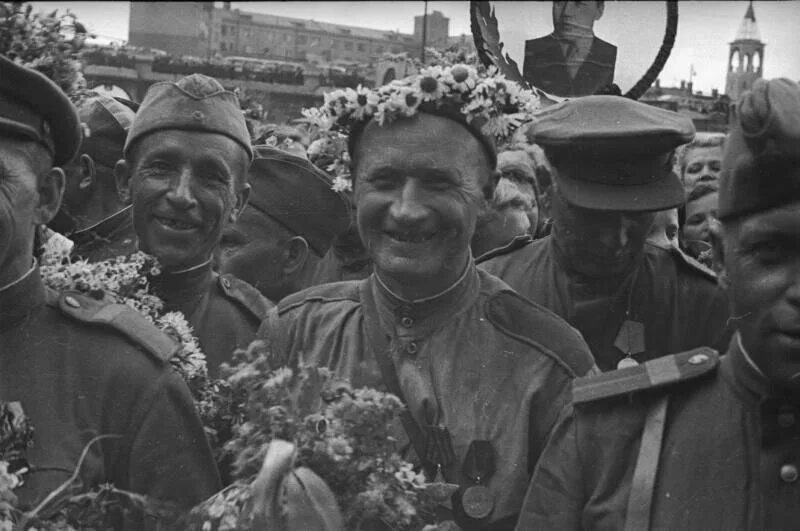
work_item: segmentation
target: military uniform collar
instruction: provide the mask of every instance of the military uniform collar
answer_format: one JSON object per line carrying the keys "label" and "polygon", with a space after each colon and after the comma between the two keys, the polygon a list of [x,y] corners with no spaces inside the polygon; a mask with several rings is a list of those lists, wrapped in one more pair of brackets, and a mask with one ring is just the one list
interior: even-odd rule
{"label": "military uniform collar", "polygon": [[10,329],[26,319],[45,303],[45,287],[41,279],[36,262],[24,275],[14,282],[0,289],[0,331]]}
{"label": "military uniform collar", "polygon": [[723,373],[739,394],[752,403],[757,404],[762,403],[766,400],[800,404],[800,395],[786,390],[773,384],[761,371],[754,362],[751,356],[746,350],[741,341],[740,334],[737,332],[732,339],[727,354],[722,360]]}
{"label": "military uniform collar", "polygon": [[173,309],[194,298],[201,298],[208,290],[208,286],[213,282],[214,276],[211,261],[210,260],[187,269],[175,271],[162,271],[159,275],[150,277],[150,283],[154,290],[165,302],[168,307]]}
{"label": "military uniform collar", "polygon": [[128,227],[132,224],[132,218],[131,213],[132,209],[132,205],[130,205],[91,226],[81,230],[71,233],[69,237],[74,242],[77,247],[83,246],[98,240],[110,241],[116,233]]}
{"label": "military uniform collar", "polygon": [[377,271],[370,276],[369,281],[382,326],[388,330],[393,331],[400,337],[419,338],[428,334],[458,314],[468,309],[478,296],[480,289],[480,282],[474,261],[470,259],[465,271],[450,287],[431,297],[409,301],[392,292],[378,276]]}

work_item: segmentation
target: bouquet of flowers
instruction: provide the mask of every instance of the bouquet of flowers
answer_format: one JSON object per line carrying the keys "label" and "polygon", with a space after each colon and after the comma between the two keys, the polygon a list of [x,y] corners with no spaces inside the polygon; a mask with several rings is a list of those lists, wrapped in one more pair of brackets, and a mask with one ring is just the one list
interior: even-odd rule
{"label": "bouquet of flowers", "polygon": [[81,71],[81,66],[78,55],[89,35],[85,27],[70,13],[59,15],[57,10],[47,15],[33,12],[33,7],[30,3],[14,2],[0,2],[0,53],[19,63],[39,71],[51,79],[74,101],[80,100],[86,90],[86,82]]}
{"label": "bouquet of flowers", "polygon": [[292,441],[296,447],[295,466],[308,468],[321,478],[332,491],[342,512],[346,529],[372,529],[378,521],[383,529],[419,529],[433,521],[433,511],[436,503],[429,484],[396,451],[390,429],[403,405],[396,396],[371,389],[353,389],[326,369],[309,367],[271,369],[269,356],[262,342],[256,341],[246,350],[236,351],[233,367],[225,367],[238,418],[233,437],[225,446],[234,458],[236,483],[194,510],[190,518],[191,526],[206,530],[253,529],[253,523],[244,509],[252,497],[251,484],[261,468],[270,443],[276,440]]}
{"label": "bouquet of flowers", "polygon": [[17,500],[14,490],[23,483],[25,473],[29,470],[25,455],[27,450],[33,443],[33,427],[25,415],[20,402],[0,402],[0,530],[11,529],[16,520],[15,507]]}

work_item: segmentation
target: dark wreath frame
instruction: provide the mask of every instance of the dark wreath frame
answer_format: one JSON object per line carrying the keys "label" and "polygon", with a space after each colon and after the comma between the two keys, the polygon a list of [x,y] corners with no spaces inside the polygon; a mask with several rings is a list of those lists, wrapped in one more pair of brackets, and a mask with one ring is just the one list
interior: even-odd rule
{"label": "dark wreath frame", "polygon": [[[503,44],[500,40],[498,24],[494,8],[489,1],[474,1],[470,1],[470,16],[471,30],[479,59],[485,66],[496,66],[507,78],[534,89],[524,80],[517,64],[508,54],[503,54]],[[652,85],[662,70],[673,48],[677,31],[678,19],[678,2],[666,0],[667,15],[665,33],[659,50],[651,65],[644,74],[623,96],[636,100]]]}

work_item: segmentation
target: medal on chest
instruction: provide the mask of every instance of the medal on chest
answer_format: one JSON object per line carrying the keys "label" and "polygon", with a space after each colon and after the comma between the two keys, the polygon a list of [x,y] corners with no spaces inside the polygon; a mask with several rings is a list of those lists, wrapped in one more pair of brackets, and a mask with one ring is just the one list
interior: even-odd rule
{"label": "medal on chest", "polygon": [[624,353],[626,357],[617,364],[617,368],[622,368],[639,365],[631,356],[645,352],[645,329],[643,323],[630,319],[626,319],[623,323],[614,342],[614,346]]}
{"label": "medal on chest", "polygon": [[452,446],[452,441],[449,431],[446,427],[427,425],[423,427],[424,440],[424,455],[420,456],[428,469],[434,468],[435,472],[433,481],[426,486],[426,491],[436,503],[452,511],[452,496],[460,487],[456,484],[447,482],[443,469],[447,471],[454,461],[454,452]]}
{"label": "medal on chest", "polygon": [[613,345],[626,356],[618,362],[617,369],[621,369],[638,365],[638,362],[632,356],[645,352],[645,327],[643,323],[633,319],[631,315],[632,299],[636,277],[636,272],[634,272],[627,295],[625,316],[625,320],[619,330]]}
{"label": "medal on chest", "polygon": [[461,499],[462,508],[465,514],[470,518],[478,520],[488,517],[494,508],[494,493],[485,485],[495,472],[495,453],[490,441],[482,440],[473,440],[470,445],[462,469],[463,474],[474,483],[464,489]]}

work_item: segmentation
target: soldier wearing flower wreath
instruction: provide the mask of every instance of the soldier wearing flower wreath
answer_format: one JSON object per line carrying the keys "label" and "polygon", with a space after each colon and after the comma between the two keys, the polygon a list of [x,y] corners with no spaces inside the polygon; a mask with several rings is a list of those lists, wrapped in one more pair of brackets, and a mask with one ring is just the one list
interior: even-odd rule
{"label": "soldier wearing flower wreath", "polygon": [[21,510],[37,509],[37,517],[51,516],[55,505],[44,500],[62,484],[67,487],[56,500],[106,483],[188,508],[218,490],[220,480],[188,388],[167,363],[177,345],[131,308],[71,292],[59,294],[45,287],[33,256],[34,228],[49,221],[58,210],[65,180],[61,167],[75,156],[81,140],[78,117],[71,103],[56,85],[42,75],[0,56],[0,400],[20,402],[34,429],[34,442],[27,452],[28,469],[24,484],[15,490]]}
{"label": "soldier wearing flower wreath", "polygon": [[708,347],[660,358],[641,365],[574,381],[573,403],[565,408],[542,457],[527,494],[518,529],[622,529],[627,530],[794,529],[800,516],[800,303],[800,86],[791,80],[759,80],[740,98],[724,153],[720,177],[719,210],[722,229],[713,242],[737,330],[723,358]]}
{"label": "soldier wearing flower wreath", "polygon": [[355,385],[385,388],[401,397],[408,408],[401,417],[404,430],[398,430],[399,449],[418,461],[431,479],[441,487],[441,519],[454,519],[465,529],[512,529],[528,480],[555,420],[556,411],[568,403],[570,380],[594,369],[591,355],[579,334],[556,315],[520,297],[501,281],[475,268],[469,246],[480,210],[487,207],[497,180],[495,140],[521,123],[538,103],[532,94],[500,76],[480,75],[469,65],[426,69],[419,74],[380,88],[339,91],[326,96],[326,105],[314,115],[318,127],[345,127],[348,131],[358,229],[376,269],[367,279],[317,286],[282,300],[259,331],[279,363],[325,365]]}
{"label": "soldier wearing flower wreath", "polygon": [[250,285],[230,274],[220,275],[212,270],[212,256],[221,239],[224,226],[235,223],[246,206],[250,190],[246,175],[252,159],[249,134],[235,94],[224,89],[215,79],[195,73],[176,82],[161,82],[150,87],[129,130],[124,149],[124,158],[115,168],[117,177],[132,199],[134,224],[140,250],[155,256],[162,266],[162,273],[150,279],[154,293],[164,300],[168,311],[181,311],[194,329],[206,358],[210,375],[215,377],[220,363],[229,361],[234,350],[246,347],[254,338],[259,325],[272,304]]}
{"label": "soldier wearing flower wreath", "polygon": [[677,114],[617,96],[587,96],[549,107],[539,114],[527,133],[532,141],[543,147],[554,172],[551,212],[553,220],[551,235],[506,254],[481,263],[480,267],[504,280],[520,294],[558,314],[581,332],[591,349],[599,368],[605,371],[705,345],[723,347],[729,338],[727,302],[713,272],[675,248],[664,249],[645,241],[656,212],[684,203],[683,186],[673,170],[672,150],[694,138],[694,128],[690,120]]}

